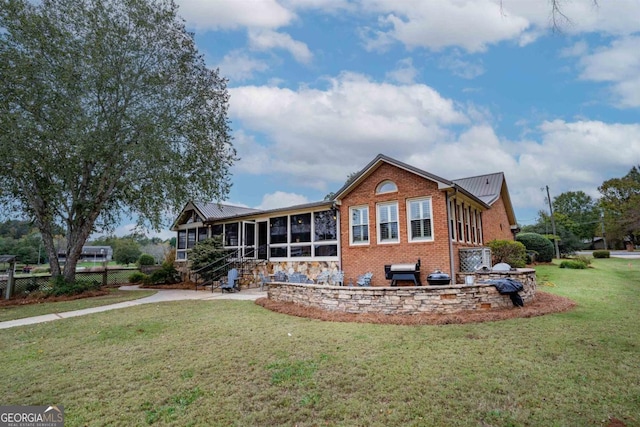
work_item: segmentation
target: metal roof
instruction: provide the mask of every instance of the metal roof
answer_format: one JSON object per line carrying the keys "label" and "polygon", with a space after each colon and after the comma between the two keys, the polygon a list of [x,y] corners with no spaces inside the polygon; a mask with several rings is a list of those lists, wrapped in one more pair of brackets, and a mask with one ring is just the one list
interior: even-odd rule
{"label": "metal roof", "polygon": [[192,203],[196,209],[200,211],[205,220],[212,220],[238,216],[260,212],[261,210],[231,205],[226,205],[218,203],[207,203],[195,201]]}
{"label": "metal roof", "polygon": [[500,172],[498,173],[489,174],[453,180],[454,183],[463,188],[490,206],[500,197],[504,180],[504,174]]}
{"label": "metal roof", "polygon": [[[205,222],[217,222],[230,219],[237,219],[251,217],[259,215],[263,215],[267,216],[276,213],[310,209],[322,207],[329,208],[333,205],[333,201],[325,201],[315,202],[278,208],[266,210],[255,209],[230,205],[226,205],[221,203],[210,203],[193,201],[188,203],[185,207],[182,212],[183,213],[187,210],[192,208],[198,211]],[[179,218],[174,223],[171,228],[175,231],[182,213]]]}

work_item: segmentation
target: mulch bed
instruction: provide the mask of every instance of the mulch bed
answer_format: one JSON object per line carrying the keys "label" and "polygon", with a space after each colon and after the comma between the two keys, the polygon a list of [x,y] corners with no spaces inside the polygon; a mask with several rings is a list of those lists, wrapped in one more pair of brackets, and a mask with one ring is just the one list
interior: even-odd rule
{"label": "mulch bed", "polygon": [[33,293],[23,297],[18,297],[0,301],[0,307],[19,306],[33,304],[39,304],[53,302],[68,301],[92,297],[96,297],[100,296],[109,295],[110,291],[107,289],[101,289],[99,290],[94,290],[85,292],[81,294],[73,295],[49,296],[39,292]]}
{"label": "mulch bed", "polygon": [[538,291],[533,302],[528,303],[523,307],[516,307],[504,309],[486,310],[448,314],[427,314],[397,315],[366,313],[360,314],[337,312],[285,302],[277,302],[264,298],[256,299],[256,304],[275,312],[295,316],[326,321],[383,324],[410,325],[437,325],[475,323],[504,320],[518,318],[527,318],[568,311],[575,307],[576,303],[567,298],[543,292]]}

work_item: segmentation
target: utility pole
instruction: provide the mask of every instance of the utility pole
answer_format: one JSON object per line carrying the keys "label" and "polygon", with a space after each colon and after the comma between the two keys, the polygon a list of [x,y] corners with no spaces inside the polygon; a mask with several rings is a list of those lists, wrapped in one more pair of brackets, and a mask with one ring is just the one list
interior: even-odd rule
{"label": "utility pole", "polygon": [[554,215],[553,211],[552,204],[549,193],[549,188],[547,184],[546,188],[548,204],[549,205],[551,222],[552,226],[552,230],[554,237],[554,242],[556,258],[559,259],[560,255],[556,230]]}
{"label": "utility pole", "polygon": [[601,210],[601,232],[603,240],[604,248],[604,250],[607,250],[607,244],[605,232],[604,219],[604,210]]}

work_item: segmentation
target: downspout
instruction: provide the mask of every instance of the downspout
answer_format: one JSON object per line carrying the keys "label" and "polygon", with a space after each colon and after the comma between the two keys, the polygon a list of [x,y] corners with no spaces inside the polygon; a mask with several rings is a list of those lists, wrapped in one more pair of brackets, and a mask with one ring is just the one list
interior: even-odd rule
{"label": "downspout", "polygon": [[[454,263],[453,238],[452,221],[450,205],[449,200],[449,193],[446,191],[445,196],[447,211],[447,220],[449,235],[449,245],[450,267],[450,275],[454,285],[456,281],[454,271]],[[457,189],[458,188],[454,187],[455,194],[457,194]]]}

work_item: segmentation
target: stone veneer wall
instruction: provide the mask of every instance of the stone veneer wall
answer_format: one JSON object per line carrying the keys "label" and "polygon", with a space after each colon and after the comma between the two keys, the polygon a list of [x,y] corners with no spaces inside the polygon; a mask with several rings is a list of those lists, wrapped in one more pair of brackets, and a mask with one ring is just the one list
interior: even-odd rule
{"label": "stone veneer wall", "polygon": [[474,285],[459,285],[408,287],[349,287],[283,283],[273,283],[269,285],[268,295],[269,299],[280,302],[290,302],[331,311],[338,311],[350,313],[415,314],[424,313],[454,313],[458,312],[513,307],[509,296],[499,294],[493,285],[481,284],[480,280],[510,277],[523,283],[524,290],[519,293],[526,304],[532,301],[536,292],[535,269],[519,269],[512,272],[492,272],[476,276]]}
{"label": "stone veneer wall", "polygon": [[260,274],[267,276],[271,275],[279,271],[283,271],[287,273],[291,270],[295,272],[304,274],[308,277],[313,280],[323,271],[328,270],[331,274],[339,270],[339,263],[336,261],[288,261],[278,262],[262,260],[257,260],[252,263],[252,266],[246,275],[241,278],[241,285],[248,287],[260,286]]}

